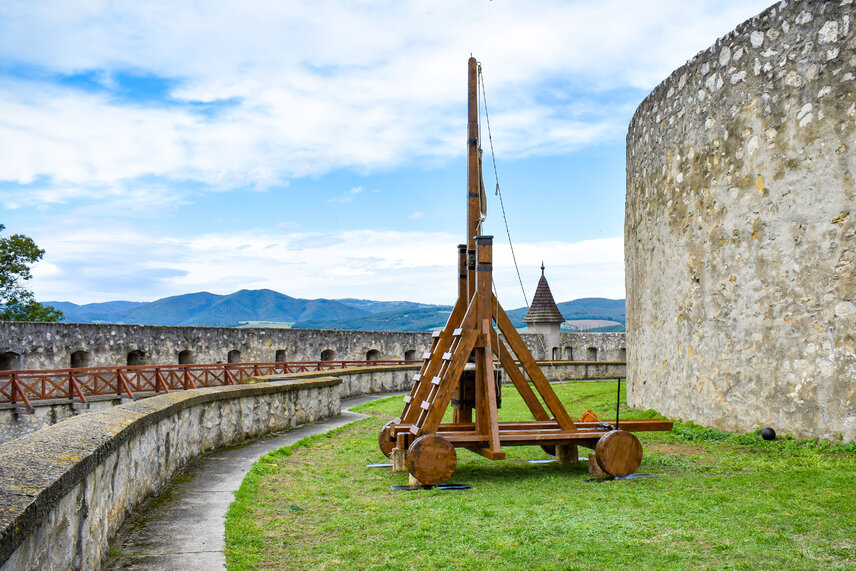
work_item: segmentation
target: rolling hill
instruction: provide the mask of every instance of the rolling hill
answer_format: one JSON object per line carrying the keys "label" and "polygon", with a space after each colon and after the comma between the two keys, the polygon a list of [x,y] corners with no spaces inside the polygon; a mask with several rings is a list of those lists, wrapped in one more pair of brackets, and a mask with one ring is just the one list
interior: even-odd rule
{"label": "rolling hill", "polygon": [[173,296],[146,303],[122,302],[108,302],[118,304],[115,311],[108,311],[103,307],[94,307],[108,304],[90,304],[78,306],[67,302],[47,302],[44,304],[63,309],[67,322],[94,323],[113,323],[184,326],[235,326],[241,322],[262,320],[266,321],[289,322],[311,319],[345,319],[368,315],[368,311],[327,299],[309,300],[295,298],[270,290],[241,290],[230,295],[220,295],[204,292]]}
{"label": "rolling hill", "polygon": [[[309,300],[291,297],[272,290],[259,290],[243,290],[227,295],[223,295],[201,292],[169,297],[150,302],[117,301],[79,305],[68,302],[44,302],[64,312],[66,322],[81,323],[116,323],[150,325],[191,326],[239,326],[248,322],[264,322],[272,324],[292,324],[292,328],[392,331],[430,331],[443,327],[452,306],[435,305],[404,301],[377,301],[348,298],[335,300],[323,299]],[[610,321],[620,324],[609,328],[622,330],[625,319],[625,301],[600,298],[584,298],[556,304],[566,320]],[[527,311],[525,307],[507,311],[512,323],[519,328],[524,327],[523,318]]]}

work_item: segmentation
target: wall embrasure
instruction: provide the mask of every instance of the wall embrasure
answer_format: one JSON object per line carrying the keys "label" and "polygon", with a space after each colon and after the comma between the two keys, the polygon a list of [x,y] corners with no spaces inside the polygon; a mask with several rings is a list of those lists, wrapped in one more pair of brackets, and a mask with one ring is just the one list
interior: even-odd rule
{"label": "wall embrasure", "polygon": [[856,439],[856,278],[856,194],[854,190],[856,106],[854,75],[856,68],[856,9],[852,1],[783,1],[743,24],[679,69],[653,91],[639,107],[628,129],[625,246],[627,302],[628,400],[633,407],[656,408],[664,414],[736,431],[764,425],[802,437]]}

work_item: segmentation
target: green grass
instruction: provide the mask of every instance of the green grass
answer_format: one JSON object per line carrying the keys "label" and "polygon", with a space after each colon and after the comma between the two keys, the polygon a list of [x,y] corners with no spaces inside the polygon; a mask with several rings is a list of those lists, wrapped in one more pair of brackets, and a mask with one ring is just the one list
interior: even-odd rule
{"label": "green grass", "polygon": [[[373,416],[329,434],[312,437],[261,458],[247,476],[226,517],[226,550],[228,569],[674,569],[697,568],[736,569],[856,569],[856,446],[784,439],[766,443],[756,434],[730,434],[686,423],[677,423],[672,433],[639,433],[646,453],[639,471],[656,477],[590,483],[586,465],[529,464],[526,460],[549,458],[537,447],[507,448],[508,460],[493,462],[459,449],[457,470],[450,481],[471,484],[473,490],[392,492],[391,485],[407,484],[407,476],[365,466],[386,461],[377,448],[377,434],[384,423],[401,412],[400,397],[366,404],[360,410]],[[577,382],[554,386],[574,417],[590,407],[607,419],[614,416],[615,382]],[[504,388],[502,420],[527,418],[512,388]],[[624,410],[622,417],[653,417],[657,413]]]}

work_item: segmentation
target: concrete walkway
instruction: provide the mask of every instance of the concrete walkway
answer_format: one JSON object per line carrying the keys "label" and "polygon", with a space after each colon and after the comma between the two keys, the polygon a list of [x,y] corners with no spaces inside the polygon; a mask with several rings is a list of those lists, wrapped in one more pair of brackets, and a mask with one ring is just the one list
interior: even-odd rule
{"label": "concrete walkway", "polygon": [[158,496],[144,512],[130,517],[123,525],[110,545],[116,554],[108,557],[104,564],[104,569],[159,570],[176,570],[187,571],[225,569],[224,542],[225,514],[245,476],[258,458],[269,452],[294,443],[308,436],[327,432],[367,416],[346,409],[374,400],[399,393],[385,393],[342,400],[342,415],[314,424],[304,426],[276,436],[255,440],[241,447],[216,451],[201,456],[190,462],[174,484]]}

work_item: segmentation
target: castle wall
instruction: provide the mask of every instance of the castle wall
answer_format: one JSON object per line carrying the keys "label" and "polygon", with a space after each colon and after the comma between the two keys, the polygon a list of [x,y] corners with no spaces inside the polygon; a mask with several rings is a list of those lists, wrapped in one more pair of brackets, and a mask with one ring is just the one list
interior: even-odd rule
{"label": "castle wall", "polygon": [[[369,351],[376,351],[377,360],[421,359],[424,352],[430,349],[431,333],[315,330],[256,328],[179,327],[99,324],[38,323],[0,322],[0,355],[18,354],[13,368],[28,369],[58,369],[71,367],[71,355],[77,352],[86,351],[86,367],[128,365],[128,354],[139,350],[143,364],[178,364],[181,351],[189,351],[193,363],[209,363],[228,362],[230,352],[239,350],[241,362],[316,361],[324,359],[325,352],[330,352],[325,360],[366,360]],[[560,340],[565,360],[573,350],[575,360],[623,360],[624,333],[563,333]],[[536,335],[522,334],[523,339],[536,359],[549,359],[550,352]],[[597,348],[597,359],[586,359],[586,352],[589,347]]]}
{"label": "castle wall", "polygon": [[655,89],[638,108],[628,129],[625,234],[628,402],[631,406],[657,409],[664,414],[739,432],[764,425],[802,437],[856,439],[856,278],[856,191],[854,187],[856,132],[856,6],[850,1],[784,1],[746,22],[689,61]]}
{"label": "castle wall", "polygon": [[[177,364],[179,352],[190,351],[193,363],[213,363],[228,362],[230,351],[239,351],[241,362],[275,362],[280,351],[281,361],[366,360],[368,351],[378,351],[377,360],[403,360],[408,351],[413,351],[417,359],[430,346],[430,333],[371,332],[291,329],[150,326],[133,325],[0,322],[0,353],[15,353],[20,355],[21,369],[53,369],[70,367],[72,352],[86,351],[88,359],[87,366],[111,366],[126,365],[129,352],[140,351],[143,360],[140,364]],[[326,352],[331,352],[325,360],[321,355]]]}
{"label": "castle wall", "polygon": [[337,415],[341,410],[340,379],[325,377],[309,380],[296,380],[248,385],[197,389],[164,395],[73,418],[0,447],[0,548],[0,570],[29,569],[98,569],[108,550],[108,543],[128,514],[147,497],[159,491],[182,466],[201,452],[242,442],[248,438]]}

